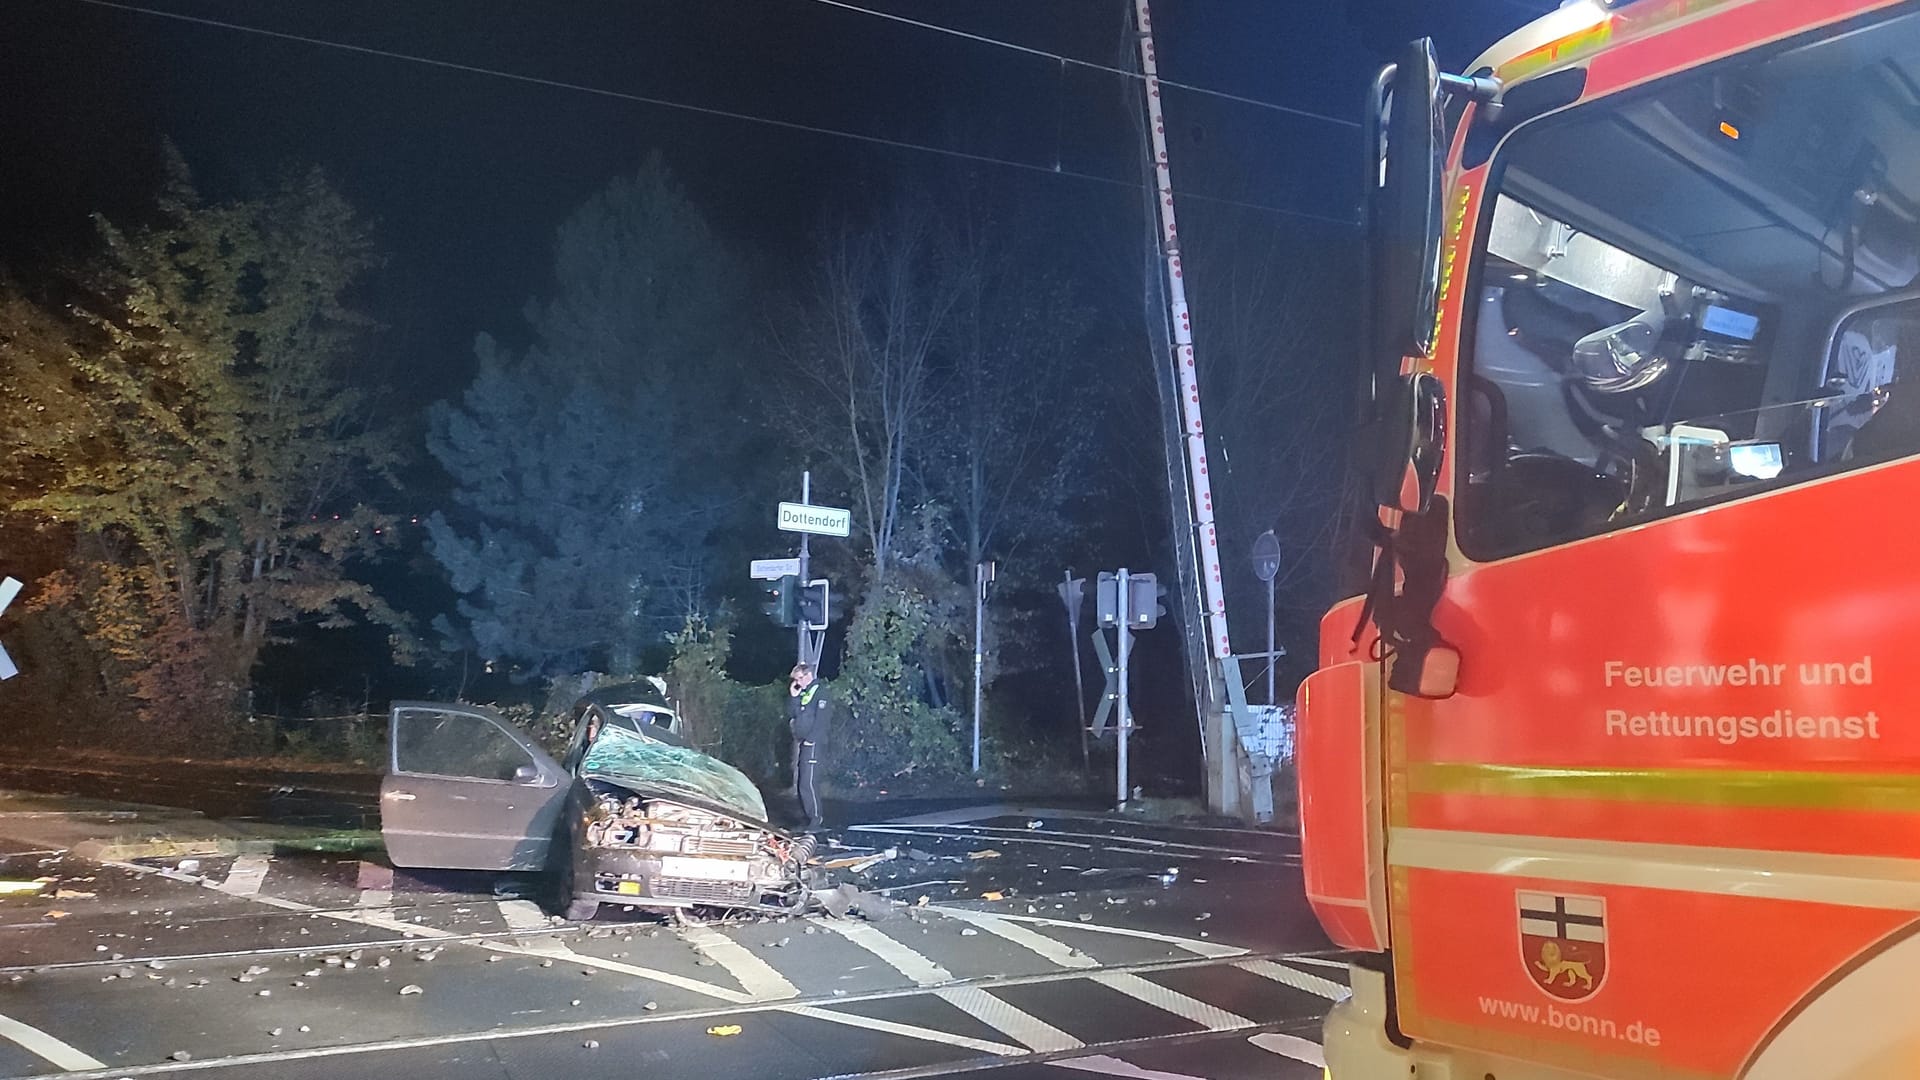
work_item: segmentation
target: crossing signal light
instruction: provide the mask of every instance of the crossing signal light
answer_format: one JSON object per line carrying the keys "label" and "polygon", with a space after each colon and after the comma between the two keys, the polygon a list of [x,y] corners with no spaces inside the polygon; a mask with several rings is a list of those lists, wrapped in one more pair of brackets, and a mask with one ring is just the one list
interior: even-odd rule
{"label": "crossing signal light", "polygon": [[1152,629],[1167,612],[1164,601],[1168,594],[1168,587],[1159,583],[1153,574],[1142,573],[1129,575],[1128,585],[1130,593],[1128,611],[1131,629]]}
{"label": "crossing signal light", "polygon": [[786,575],[772,582],[764,591],[765,595],[761,609],[780,626],[792,628],[798,624],[800,617],[800,589],[797,575]]}
{"label": "crossing signal light", "polygon": [[832,593],[829,579],[816,579],[800,590],[799,599],[799,618],[812,630],[825,631],[829,624],[839,618],[841,613],[838,598]]}

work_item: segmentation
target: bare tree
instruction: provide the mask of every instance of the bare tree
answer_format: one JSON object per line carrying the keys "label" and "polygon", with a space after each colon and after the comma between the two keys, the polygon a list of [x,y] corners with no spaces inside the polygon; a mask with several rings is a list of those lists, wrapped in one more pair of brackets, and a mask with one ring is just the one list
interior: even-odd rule
{"label": "bare tree", "polygon": [[811,296],[773,333],[796,390],[779,404],[777,422],[809,460],[826,467],[828,485],[844,488],[853,503],[855,525],[878,582],[884,581],[896,556],[895,538],[902,521],[902,495],[910,467],[927,436],[929,416],[947,389],[938,351],[966,287],[967,268],[953,259],[930,207],[902,202],[866,226],[845,225],[826,237],[817,263]]}

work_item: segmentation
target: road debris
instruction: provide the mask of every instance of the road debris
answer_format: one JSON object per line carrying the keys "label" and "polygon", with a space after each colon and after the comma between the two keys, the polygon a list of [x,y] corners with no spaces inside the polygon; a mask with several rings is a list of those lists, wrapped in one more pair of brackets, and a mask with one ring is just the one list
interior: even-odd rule
{"label": "road debris", "polygon": [[718,1037],[727,1037],[739,1035],[742,1031],[741,1025],[735,1024],[714,1026],[707,1029],[707,1035]]}
{"label": "road debris", "polygon": [[1005,899],[1005,895],[1002,891],[994,890],[981,893],[982,899],[990,901],[999,901]]}
{"label": "road debris", "polygon": [[409,984],[400,988],[399,996],[406,996],[419,995],[424,993],[424,988],[418,984]]}
{"label": "road debris", "polygon": [[968,853],[968,858],[972,860],[982,860],[1002,857],[1002,853],[994,849],[988,848],[976,851],[972,851]]}

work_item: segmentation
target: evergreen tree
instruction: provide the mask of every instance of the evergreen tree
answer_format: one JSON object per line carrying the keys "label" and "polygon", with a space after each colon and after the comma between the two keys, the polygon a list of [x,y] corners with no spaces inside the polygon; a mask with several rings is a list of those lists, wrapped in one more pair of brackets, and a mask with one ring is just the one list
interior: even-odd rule
{"label": "evergreen tree", "polygon": [[579,208],[557,231],[551,296],[525,307],[531,345],[516,353],[483,333],[476,343],[479,373],[462,398],[433,408],[428,448],[455,480],[457,509],[429,520],[432,549],[461,595],[460,620],[436,621],[447,641],[542,676],[602,661],[621,674],[631,673],[640,649],[680,625],[688,608],[702,607],[708,557],[706,541],[730,499],[713,478],[737,473],[742,315],[750,308],[745,276],[655,155],[632,177],[618,179]]}

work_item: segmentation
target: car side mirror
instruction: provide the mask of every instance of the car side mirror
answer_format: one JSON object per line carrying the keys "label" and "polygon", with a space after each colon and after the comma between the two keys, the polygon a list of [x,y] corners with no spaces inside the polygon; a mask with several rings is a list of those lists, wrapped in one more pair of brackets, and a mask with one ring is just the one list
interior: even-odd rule
{"label": "car side mirror", "polygon": [[533,764],[524,764],[515,769],[512,778],[515,783],[530,784],[536,782],[540,777],[540,770]]}
{"label": "car side mirror", "polygon": [[1375,426],[1376,443],[1368,449],[1374,462],[1372,487],[1378,505],[1410,513],[1425,513],[1434,496],[1444,460],[1446,412],[1445,387],[1435,375],[1425,372],[1397,377],[1382,397],[1380,417]]}

